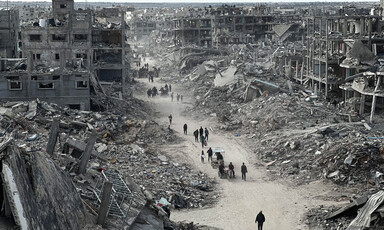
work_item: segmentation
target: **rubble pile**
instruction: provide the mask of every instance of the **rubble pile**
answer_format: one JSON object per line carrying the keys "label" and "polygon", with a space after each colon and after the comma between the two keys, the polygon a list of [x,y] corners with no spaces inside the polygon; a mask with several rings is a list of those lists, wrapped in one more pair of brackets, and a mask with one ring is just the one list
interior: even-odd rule
{"label": "rubble pile", "polygon": [[[60,118],[57,151],[62,153],[52,155],[53,161],[59,165],[61,169],[69,173],[79,193],[89,210],[94,214],[98,210],[94,206],[95,199],[93,191],[101,176],[100,171],[114,171],[121,175],[126,181],[130,181],[130,188],[135,185],[140,185],[135,194],[135,200],[131,206],[130,215],[138,215],[146,203],[141,191],[149,191],[154,202],[164,198],[169,201],[174,208],[194,208],[207,206],[217,201],[217,194],[212,192],[215,182],[204,173],[194,171],[190,166],[172,161],[158,147],[163,144],[176,143],[180,141],[172,129],[162,127],[154,121],[129,119],[138,115],[139,109],[124,116],[108,112],[93,112],[74,110],[59,107],[54,104],[37,101],[6,103],[0,109],[0,128],[2,137],[13,136],[18,147],[28,154],[32,155],[36,152],[45,151],[50,135],[49,131],[55,118]],[[78,174],[79,161],[92,132],[96,134],[96,142],[93,149],[86,174]],[[110,224],[111,229],[119,228],[118,224]],[[141,108],[144,115],[146,105]],[[184,229],[195,229],[196,225],[191,224],[192,228]],[[144,102],[137,100],[136,105]],[[123,111],[128,108],[119,108]]]}

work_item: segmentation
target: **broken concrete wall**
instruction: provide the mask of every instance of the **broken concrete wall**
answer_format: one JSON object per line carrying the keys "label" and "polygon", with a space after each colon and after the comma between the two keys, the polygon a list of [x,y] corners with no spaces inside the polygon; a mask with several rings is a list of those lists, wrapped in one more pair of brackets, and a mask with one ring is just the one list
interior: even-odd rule
{"label": "broken concrete wall", "polygon": [[52,230],[67,229],[80,229],[89,222],[89,218],[81,200],[68,174],[63,171],[51,160],[42,152],[34,152],[33,155],[23,156],[19,149],[15,147],[8,147],[8,157],[3,162],[2,178],[6,188],[7,197],[10,201],[12,208],[11,208],[17,224],[23,229],[48,229]]}

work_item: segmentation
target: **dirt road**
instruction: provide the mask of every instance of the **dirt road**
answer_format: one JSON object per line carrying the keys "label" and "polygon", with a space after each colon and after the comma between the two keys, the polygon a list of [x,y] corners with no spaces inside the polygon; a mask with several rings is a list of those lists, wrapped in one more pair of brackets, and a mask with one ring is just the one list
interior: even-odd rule
{"label": "dirt road", "polygon": [[[225,148],[224,158],[227,165],[230,161],[235,165],[236,179],[230,180],[217,178],[217,169],[213,169],[208,162],[201,164],[200,157],[202,147],[200,143],[194,142],[193,131],[201,127],[216,127],[213,118],[201,119],[204,121],[196,121],[181,115],[188,103],[188,99],[182,103],[172,99],[159,97],[153,98],[142,97],[150,101],[159,113],[158,123],[169,125],[168,117],[171,113],[173,117],[171,128],[177,131],[179,136],[183,137],[185,141],[180,144],[169,146],[166,150],[169,155],[181,161],[194,165],[196,169],[205,172],[211,177],[215,177],[219,184],[218,189],[222,192],[218,204],[213,207],[180,211],[172,210],[171,219],[175,221],[191,221],[202,224],[229,230],[236,229],[246,230],[256,229],[255,218],[258,212],[262,210],[266,217],[265,230],[307,229],[303,221],[303,214],[310,208],[322,204],[327,205],[326,201],[313,199],[326,194],[329,189],[321,182],[313,183],[309,185],[297,187],[292,187],[281,181],[270,181],[266,175],[267,171],[264,166],[255,166],[257,161],[250,150],[243,143],[242,136],[238,137],[234,134],[224,134],[215,130],[210,132],[208,147],[202,148],[206,152],[209,146]],[[244,162],[248,168],[247,181],[241,180],[240,166]],[[188,135],[183,135],[183,126],[186,122],[188,126]],[[161,85],[155,82],[150,84],[143,80],[148,86]],[[173,86],[174,91],[178,92],[177,86]]]}

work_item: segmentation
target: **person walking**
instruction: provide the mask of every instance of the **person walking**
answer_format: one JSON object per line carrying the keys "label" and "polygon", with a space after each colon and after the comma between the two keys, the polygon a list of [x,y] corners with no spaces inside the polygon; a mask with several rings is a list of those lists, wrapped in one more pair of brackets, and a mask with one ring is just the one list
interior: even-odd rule
{"label": "person walking", "polygon": [[207,128],[205,128],[205,137],[208,142],[208,138],[209,132]]}
{"label": "person walking", "polygon": [[257,216],[255,222],[256,223],[257,221],[258,225],[258,230],[262,230],[263,224],[265,221],[265,217],[262,212],[263,211],[260,211]]}
{"label": "person walking", "polygon": [[195,138],[195,142],[198,142],[198,133],[199,133],[198,129],[196,129],[193,134]]}
{"label": "person walking", "polygon": [[204,132],[203,127],[202,129],[202,125],[199,130],[200,137],[200,139],[202,135],[203,137]]}
{"label": "person walking", "polygon": [[202,137],[201,135],[200,140],[202,144],[202,148],[204,148],[205,141],[205,137],[203,135]]}
{"label": "person walking", "polygon": [[171,100],[173,103],[173,97],[174,99],[173,91],[171,94]]}
{"label": "person walking", "polygon": [[247,168],[244,163],[244,161],[241,167],[242,179],[242,180],[246,181],[246,178]]}
{"label": "person walking", "polygon": [[178,93],[176,97],[177,99],[178,102],[180,98],[180,95]]}
{"label": "person walking", "polygon": [[212,163],[212,158],[213,152],[211,148],[211,147],[207,150],[208,156],[208,162],[211,161]]}
{"label": "person walking", "polygon": [[204,163],[205,155],[203,150],[202,149],[201,158],[201,162]]}
{"label": "person walking", "polygon": [[169,91],[172,92],[172,87],[170,83],[169,86]]}
{"label": "person walking", "polygon": [[183,95],[180,95],[180,99],[182,103],[183,100]]}
{"label": "person walking", "polygon": [[169,118],[170,126],[172,123],[172,115],[170,114],[168,118]]}
{"label": "person walking", "polygon": [[185,136],[186,134],[187,136],[187,124],[184,124],[183,128]]}
{"label": "person walking", "polygon": [[[229,171],[230,169],[230,174],[231,172],[234,179],[235,177],[234,165],[233,165],[231,161],[229,165],[228,166]],[[230,175],[231,177],[231,174]]]}

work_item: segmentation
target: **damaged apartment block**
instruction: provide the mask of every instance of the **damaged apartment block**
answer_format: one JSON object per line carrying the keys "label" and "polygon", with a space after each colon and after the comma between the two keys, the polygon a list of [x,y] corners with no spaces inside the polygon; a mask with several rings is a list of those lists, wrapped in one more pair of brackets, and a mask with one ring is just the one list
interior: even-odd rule
{"label": "damaged apartment block", "polygon": [[[17,47],[21,52],[8,49],[1,57],[0,73],[1,77],[0,84],[2,99],[17,101],[38,98],[42,100],[75,109],[90,110],[90,90],[92,86],[90,80],[98,85],[99,81],[111,82],[115,81],[123,83],[128,71],[128,58],[125,57],[128,52],[125,47],[125,29],[124,14],[115,8],[112,13],[97,15],[91,10],[74,10],[74,0],[54,0],[52,4],[53,17],[47,19],[43,18],[38,21],[31,21],[23,24],[19,36],[21,41],[17,42],[18,38],[14,36],[15,31],[13,27],[7,30],[14,31],[9,39],[14,43],[1,39],[0,44],[6,43],[8,47]],[[17,14],[5,12],[5,24],[18,25],[11,20],[17,20]],[[13,17],[7,17],[9,13]]]}

